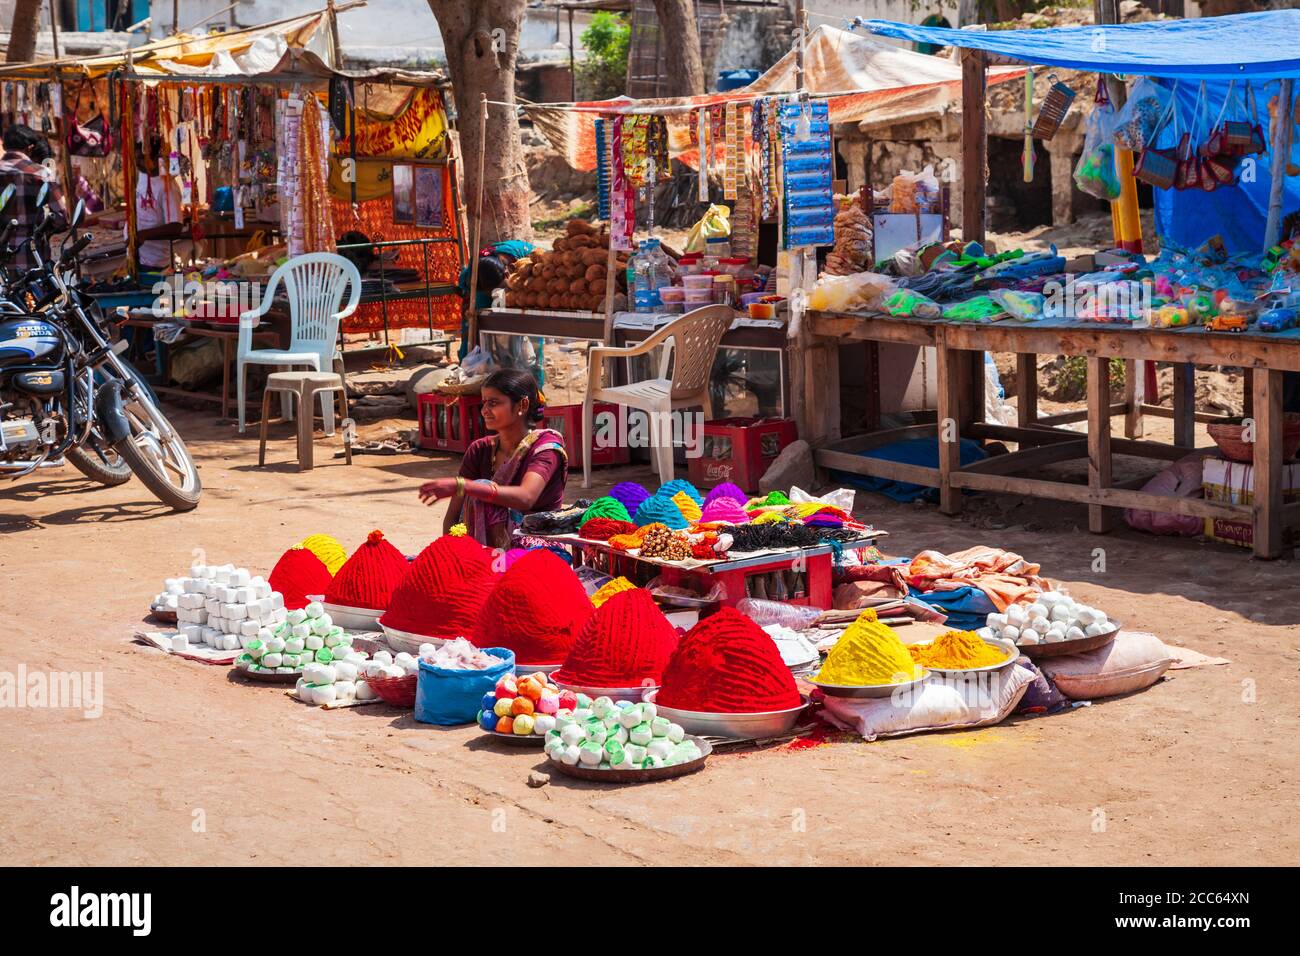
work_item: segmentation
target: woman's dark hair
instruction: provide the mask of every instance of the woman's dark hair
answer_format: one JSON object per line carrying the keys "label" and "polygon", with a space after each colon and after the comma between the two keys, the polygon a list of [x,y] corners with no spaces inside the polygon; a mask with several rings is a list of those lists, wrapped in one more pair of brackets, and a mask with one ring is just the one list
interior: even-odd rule
{"label": "woman's dark hair", "polygon": [[527,398],[529,402],[527,417],[530,424],[537,424],[543,419],[544,407],[536,380],[530,372],[517,369],[501,369],[487,376],[481,387],[498,391],[510,398],[513,404]]}
{"label": "woman's dark hair", "polygon": [[504,284],[506,276],[506,266],[500,256],[494,254],[480,257],[477,281],[477,291],[482,292],[491,292]]}

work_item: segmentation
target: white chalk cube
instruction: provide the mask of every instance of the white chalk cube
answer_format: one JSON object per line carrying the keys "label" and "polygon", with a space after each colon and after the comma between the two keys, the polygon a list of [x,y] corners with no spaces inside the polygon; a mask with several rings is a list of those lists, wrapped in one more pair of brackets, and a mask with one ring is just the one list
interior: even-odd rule
{"label": "white chalk cube", "polygon": [[171,650],[174,652],[182,652],[188,650],[189,646],[189,640],[187,635],[183,633],[179,633],[171,637]]}
{"label": "white chalk cube", "polygon": [[240,637],[234,634],[223,635],[221,649],[227,651],[241,649]]}
{"label": "white chalk cube", "polygon": [[314,633],[313,627],[306,621],[292,625],[292,635],[297,638],[305,639]]}
{"label": "white chalk cube", "polygon": [[261,629],[257,621],[249,620],[245,620],[240,622],[239,627],[239,632],[240,636],[251,637],[256,637]]}
{"label": "white chalk cube", "polygon": [[203,628],[198,625],[192,624],[183,626],[179,629],[186,637],[191,644],[201,643],[202,639],[202,632]]}
{"label": "white chalk cube", "polygon": [[252,586],[258,599],[270,598],[272,594],[272,590],[268,582],[258,578],[253,581]]}
{"label": "white chalk cube", "polygon": [[324,645],[324,639],[318,635],[311,634],[305,637],[305,647],[310,650],[320,650]]}
{"label": "white chalk cube", "polygon": [[277,623],[283,624],[287,622],[287,610],[281,606],[274,610],[272,619]]}
{"label": "white chalk cube", "polygon": [[284,609],[284,599],[282,593],[273,590],[270,595],[272,602],[272,606],[277,609]]}
{"label": "white chalk cube", "polygon": [[208,623],[209,615],[205,608],[199,608],[190,612],[192,622],[200,625]]}
{"label": "white chalk cube", "polygon": [[247,587],[251,579],[251,574],[247,568],[237,568],[231,572],[231,583],[238,587]]}
{"label": "white chalk cube", "polygon": [[204,608],[209,616],[219,616],[221,612],[221,604],[220,600],[214,597],[209,597],[204,604]]}
{"label": "white chalk cube", "polygon": [[242,620],[247,618],[247,605],[240,603],[233,603],[225,606],[223,610],[223,616],[231,620],[237,621]]}

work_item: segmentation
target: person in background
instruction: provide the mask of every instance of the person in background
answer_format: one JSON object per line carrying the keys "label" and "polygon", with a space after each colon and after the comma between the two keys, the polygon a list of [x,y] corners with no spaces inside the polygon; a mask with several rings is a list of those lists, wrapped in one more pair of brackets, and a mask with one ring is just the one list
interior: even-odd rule
{"label": "person in background", "polygon": [[511,545],[511,534],[528,512],[556,510],[562,506],[568,466],[563,436],[552,430],[538,427],[543,417],[544,400],[531,373],[515,369],[502,369],[488,376],[482,387],[482,413],[486,427],[495,433],[473,441],[466,450],[458,477],[436,479],[420,486],[419,497],[427,506],[445,498],[451,499],[443,525],[444,535],[457,523],[465,523],[469,534],[485,546],[507,550]]}
{"label": "person in background", "polygon": [[[0,213],[0,220],[6,223],[15,218],[19,223],[9,243],[14,247],[30,235],[45,213],[38,204],[42,187],[47,186],[45,203],[55,220],[55,232],[67,228],[67,214],[61,190],[56,179],[38,157],[48,158],[50,151],[42,136],[23,124],[13,124],[4,130],[2,139],[4,152],[0,159],[0,192],[10,185],[15,186],[13,195]],[[27,269],[35,266],[36,258],[30,246],[24,246],[11,261],[14,268]],[[48,242],[44,242],[39,249],[42,259],[49,259]]]}
{"label": "person in background", "polygon": [[[167,231],[164,227],[181,222],[181,195],[173,176],[161,174],[151,175],[142,149],[137,146],[136,156],[137,180],[134,193],[137,234]],[[137,258],[141,267],[147,270],[164,270],[172,267],[174,255],[188,253],[192,244],[187,240],[181,241],[155,238],[138,241]],[[122,235],[126,236],[127,228],[124,223]]]}
{"label": "person in background", "polygon": [[[479,251],[479,267],[475,305],[480,311],[491,307],[491,292],[503,286],[511,266],[518,259],[530,255],[535,249],[534,244],[521,240],[511,240],[496,243]],[[472,266],[467,265],[462,268],[457,284],[464,304],[461,331],[460,359],[463,360],[470,348],[468,341],[468,311],[470,307],[469,286]]]}

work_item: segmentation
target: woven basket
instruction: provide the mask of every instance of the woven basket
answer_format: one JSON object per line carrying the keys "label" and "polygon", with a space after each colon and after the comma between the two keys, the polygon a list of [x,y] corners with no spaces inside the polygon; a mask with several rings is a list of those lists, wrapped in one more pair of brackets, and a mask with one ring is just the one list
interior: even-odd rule
{"label": "woven basket", "polygon": [[397,707],[413,709],[415,702],[418,675],[405,675],[397,678],[384,677],[366,678],[367,683],[384,702]]}
{"label": "woven basket", "polygon": [[433,392],[437,394],[453,396],[478,395],[487,376],[481,375],[464,381],[452,383],[447,381],[434,387]]}
{"label": "woven basket", "polygon": [[[1232,424],[1212,423],[1207,426],[1207,431],[1225,457],[1230,460],[1250,464],[1254,462],[1254,443],[1241,440],[1244,427],[1241,423]],[[1291,461],[1300,449],[1300,413],[1288,413],[1284,416],[1283,433],[1283,461]]]}

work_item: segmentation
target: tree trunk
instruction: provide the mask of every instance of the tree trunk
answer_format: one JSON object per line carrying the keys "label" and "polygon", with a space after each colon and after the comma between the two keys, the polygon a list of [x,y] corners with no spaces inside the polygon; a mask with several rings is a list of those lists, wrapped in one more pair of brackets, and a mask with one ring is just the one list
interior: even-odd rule
{"label": "tree trunk", "polygon": [[6,59],[9,63],[29,62],[35,59],[37,41],[42,0],[15,0]]}
{"label": "tree trunk", "polygon": [[[474,220],[482,216],[482,243],[513,239],[531,239],[530,186],[514,104],[515,73],[521,27],[527,0],[427,0],[440,28],[457,107],[467,212],[472,241]],[[478,172],[480,155],[484,156],[483,208],[475,208],[479,190]],[[482,93],[490,100],[485,138],[480,137]]]}
{"label": "tree trunk", "polygon": [[654,0],[660,27],[661,44],[665,55],[665,68],[667,72],[667,96],[697,95],[707,92],[702,62],[701,47],[693,0]]}

